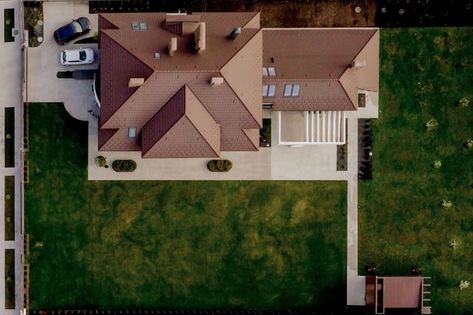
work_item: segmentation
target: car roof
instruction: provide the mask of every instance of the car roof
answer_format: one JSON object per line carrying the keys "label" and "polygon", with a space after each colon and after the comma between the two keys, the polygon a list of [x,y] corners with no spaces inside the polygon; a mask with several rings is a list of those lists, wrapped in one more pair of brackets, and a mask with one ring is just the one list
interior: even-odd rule
{"label": "car roof", "polygon": [[81,25],[78,23],[74,21],[73,21],[69,23],[60,28],[56,31],[60,39],[66,38],[72,34],[76,33],[77,32],[81,32]]}

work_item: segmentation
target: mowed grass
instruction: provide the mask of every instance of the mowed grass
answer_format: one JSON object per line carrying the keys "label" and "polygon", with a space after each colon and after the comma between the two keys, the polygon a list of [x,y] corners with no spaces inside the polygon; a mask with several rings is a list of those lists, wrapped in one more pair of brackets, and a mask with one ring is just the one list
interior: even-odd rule
{"label": "mowed grass", "polygon": [[30,308],[80,308],[89,307],[112,308],[259,308],[266,309],[334,306],[343,307],[345,299],[346,234],[346,183],[339,182],[87,182],[87,125],[70,118],[61,104],[30,104],[30,182],[26,188],[26,229],[30,237]]}
{"label": "mowed grass", "polygon": [[[466,140],[473,137],[473,28],[425,28],[421,29],[383,29],[381,39],[381,64],[380,119],[374,124],[374,180],[360,182],[360,249],[360,272],[367,263],[375,263],[382,274],[409,275],[411,265],[422,265],[424,275],[432,277],[432,299],[433,311],[437,314],[465,314],[473,311],[473,288],[462,290],[458,288],[460,280],[473,281],[473,150],[463,146]],[[427,131],[425,124],[432,118],[439,122],[437,130]],[[470,98],[470,107],[460,108],[456,103],[463,97]],[[444,210],[440,205],[443,199],[453,201],[453,207]],[[455,250],[448,245],[451,239],[460,244]],[[433,169],[434,160],[441,160],[441,169]]]}

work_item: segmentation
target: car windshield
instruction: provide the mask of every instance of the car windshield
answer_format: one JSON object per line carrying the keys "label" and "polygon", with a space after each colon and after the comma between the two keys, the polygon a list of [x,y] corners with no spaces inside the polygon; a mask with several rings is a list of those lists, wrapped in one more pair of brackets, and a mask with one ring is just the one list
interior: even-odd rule
{"label": "car windshield", "polygon": [[66,62],[66,52],[63,52],[62,56],[63,62]]}
{"label": "car windshield", "polygon": [[79,58],[81,61],[85,61],[86,59],[86,52],[84,51],[80,51],[79,54]]}

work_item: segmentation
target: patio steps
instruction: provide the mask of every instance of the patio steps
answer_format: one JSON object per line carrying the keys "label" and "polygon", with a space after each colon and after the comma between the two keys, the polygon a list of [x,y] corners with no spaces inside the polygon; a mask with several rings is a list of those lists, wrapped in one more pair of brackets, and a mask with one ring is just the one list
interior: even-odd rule
{"label": "patio steps", "polygon": [[322,143],[333,144],[344,144],[346,139],[346,122],[345,113],[342,111],[308,111],[309,119],[309,133],[310,137],[309,141],[313,143],[317,143],[324,144]]}

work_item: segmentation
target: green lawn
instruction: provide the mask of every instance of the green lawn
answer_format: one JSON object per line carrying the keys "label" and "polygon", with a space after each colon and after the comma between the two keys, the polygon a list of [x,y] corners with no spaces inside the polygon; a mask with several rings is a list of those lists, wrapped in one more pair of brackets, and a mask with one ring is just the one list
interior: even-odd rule
{"label": "green lawn", "polygon": [[[412,264],[423,266],[423,274],[432,276],[433,288],[433,311],[438,314],[465,314],[473,310],[473,287],[463,290],[458,289],[460,280],[473,281],[473,149],[468,150],[463,145],[467,139],[473,137],[473,28],[426,28],[422,29],[383,29],[381,39],[381,66],[380,118],[374,125],[374,169],[373,180],[360,183],[360,272],[365,264],[374,262],[382,274],[408,274]],[[438,129],[428,132],[424,126],[432,117],[438,121]],[[456,103],[463,97],[468,97],[471,101],[469,108],[460,108]],[[440,205],[443,199],[453,201],[453,207],[444,210]],[[451,240],[456,240],[460,245],[455,250],[448,245]],[[433,169],[433,160],[441,160],[441,169]]]}
{"label": "green lawn", "polygon": [[336,305],[343,307],[345,301],[346,239],[346,183],[336,182],[88,182],[86,176],[86,124],[73,120],[59,104],[33,104],[29,106],[30,136],[30,182],[26,188],[26,229],[30,237],[30,308],[134,307],[197,308],[234,307],[239,308],[279,308]]}

